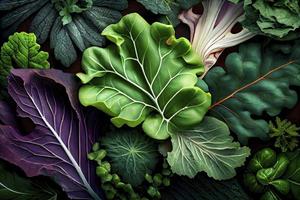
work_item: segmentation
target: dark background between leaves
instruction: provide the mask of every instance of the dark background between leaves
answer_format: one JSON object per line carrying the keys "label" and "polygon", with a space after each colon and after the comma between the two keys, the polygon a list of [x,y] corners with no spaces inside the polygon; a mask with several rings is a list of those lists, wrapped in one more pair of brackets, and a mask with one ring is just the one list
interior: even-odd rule
{"label": "dark background between leaves", "polygon": [[[60,69],[66,72],[72,73],[76,73],[81,71],[81,59],[82,53],[78,50],[79,59],[68,68],[64,68],[54,57],[53,50],[50,49],[49,38],[45,43],[41,45],[42,50],[49,52],[49,60],[52,68]],[[129,0],[129,4],[127,9],[122,12],[123,15],[134,12],[137,12],[141,15],[150,23],[158,20],[158,16],[154,15],[149,11],[148,11],[140,4],[135,1]],[[296,106],[292,109],[284,109],[280,115],[281,118],[285,118],[298,125],[300,125],[300,102],[298,102]],[[251,149],[252,153],[265,146],[272,146],[274,141],[264,142],[257,139],[251,139],[248,145]],[[176,28],[176,36],[189,38],[189,29],[187,25],[180,23]],[[216,65],[220,66],[224,66],[224,62],[226,57],[229,53],[237,50],[237,47],[233,47],[225,50],[219,59]],[[30,132],[32,130],[33,126],[30,120],[24,119],[20,119],[20,125],[26,132]],[[18,32],[24,31],[27,32],[29,28],[32,18],[29,18],[19,27]],[[257,36],[251,40],[256,41],[264,43],[273,42],[264,37]],[[47,181],[52,182],[53,187],[60,191],[59,187],[48,178],[44,177],[38,177],[35,179],[42,179],[42,181]],[[237,170],[237,176],[240,182],[242,183],[243,167]],[[199,5],[193,10],[197,13],[201,13],[201,6]],[[67,199],[67,198],[63,193],[57,198],[60,200]],[[296,90],[300,97],[300,87],[296,87],[292,89]],[[265,114],[262,116],[267,120],[273,120]],[[19,171],[16,166],[10,166],[18,171]],[[0,17],[6,13],[0,12]],[[234,29],[238,31],[239,27],[236,27]],[[104,121],[108,122],[108,119],[103,119]],[[8,40],[6,38],[4,41]],[[253,194],[249,194],[250,196]],[[0,37],[1,39],[1,32]]]}

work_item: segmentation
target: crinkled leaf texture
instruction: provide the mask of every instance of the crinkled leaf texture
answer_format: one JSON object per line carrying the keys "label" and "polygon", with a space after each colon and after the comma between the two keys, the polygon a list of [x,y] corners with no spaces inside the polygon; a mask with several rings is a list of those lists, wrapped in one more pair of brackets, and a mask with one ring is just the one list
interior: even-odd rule
{"label": "crinkled leaf texture", "polygon": [[141,132],[134,130],[116,130],[106,135],[101,140],[101,145],[103,145],[111,162],[112,170],[122,177],[122,179],[127,183],[129,183],[133,186],[137,186],[141,184],[145,179],[145,173],[151,174],[155,168],[158,161],[158,155],[157,146],[155,142]]}
{"label": "crinkled leaf texture", "polygon": [[245,161],[246,157],[250,155],[250,149],[247,147],[240,147],[239,142],[233,142],[233,139],[230,135],[230,131],[225,123],[213,117],[205,117],[203,121],[196,127],[192,129],[183,131],[172,135],[172,142],[173,150],[168,155],[167,160],[170,165],[173,172],[180,175],[185,175],[192,178],[199,172],[203,171],[207,173],[208,176],[218,180],[230,179],[236,175],[235,168],[243,165]]}
{"label": "crinkled leaf texture", "polygon": [[2,162],[0,162],[0,192],[1,200],[57,200],[57,192],[53,189],[46,183],[42,183],[41,181],[33,181],[28,178],[24,178],[19,175],[15,172],[10,169]]}
{"label": "crinkled leaf texture", "polygon": [[[22,32],[20,33],[16,33],[8,38],[8,42],[4,43],[1,48],[0,57],[0,88],[7,88],[7,78],[12,68],[31,68],[44,69],[49,68],[50,65],[48,61],[49,56],[47,52],[40,51],[40,45],[36,43],[36,38],[35,34]],[[5,96],[6,91],[1,91]]]}
{"label": "crinkled leaf texture", "polygon": [[268,36],[276,39],[287,40],[292,40],[300,37],[300,5],[299,0],[278,0],[274,1],[262,0],[229,0],[235,3],[239,2],[243,2],[245,12],[245,16],[242,22],[243,26],[252,32],[259,34]]}
{"label": "crinkled leaf texture", "polygon": [[115,126],[120,127],[125,124],[131,127],[134,127],[142,123],[145,133],[151,137],[157,139],[165,139],[180,128],[193,126],[199,123],[202,119],[211,103],[210,93],[206,93],[196,86],[197,78],[196,74],[201,74],[203,71],[203,67],[197,55],[193,51],[189,42],[184,38],[175,39],[173,26],[158,23],[154,23],[150,26],[137,12],[123,17],[119,23],[107,27],[102,34],[114,43],[106,48],[93,47],[88,49],[84,52],[82,64],[85,73],[79,73],[78,76],[85,85],[80,88],[79,95],[79,99],[84,106],[93,106],[105,112],[113,117],[111,121]]}
{"label": "crinkled leaf texture", "polygon": [[95,136],[99,128],[99,118],[93,113],[89,114],[82,109],[77,99],[77,85],[73,75],[64,73],[57,70],[50,70],[38,71],[32,70],[14,69],[9,77],[9,93],[15,101],[17,105],[17,112],[20,117],[31,119],[35,126],[31,133],[26,135],[14,125],[0,125],[0,157],[5,160],[20,167],[29,177],[41,175],[52,177],[58,183],[71,199],[101,199],[96,182],[95,168],[87,158],[87,154],[91,149],[92,143],[95,142]]}
{"label": "crinkled leaf texture", "polygon": [[242,44],[239,48],[239,52],[229,54],[226,59],[225,63],[226,67],[215,67],[209,72],[205,78],[213,97],[213,104],[210,108],[210,114],[226,122],[229,127],[238,137],[241,142],[246,143],[249,137],[258,137],[262,139],[267,139],[269,130],[268,123],[264,120],[253,116],[260,116],[265,112],[272,117],[278,115],[283,108],[291,108],[297,103],[297,93],[289,86],[300,86],[300,41],[297,41],[292,44],[273,44],[263,49],[261,44],[256,43]]}
{"label": "crinkled leaf texture", "polygon": [[66,5],[63,9],[56,5],[59,3],[52,0],[0,0],[0,11],[10,11],[0,19],[0,30],[3,30],[3,35],[6,36],[16,31],[19,25],[31,15],[35,14],[29,30],[35,33],[39,43],[44,43],[50,36],[50,45],[54,50],[55,57],[66,67],[70,66],[77,58],[76,48],[82,51],[91,46],[96,45],[104,45],[105,39],[99,33],[108,25],[117,22],[121,17],[121,13],[118,11],[125,9],[127,6],[127,0],[116,0],[112,1],[108,0],[93,0],[92,5],[90,5],[79,13],[69,13],[70,20],[64,26],[65,20],[64,15],[60,17],[59,12],[62,9],[66,10],[68,5]]}
{"label": "crinkled leaf texture", "polygon": [[202,2],[203,8],[203,13],[200,15],[194,13],[192,9],[185,11],[179,15],[179,19],[190,27],[190,40],[194,49],[198,54],[203,61],[205,65],[205,71],[204,75],[216,62],[218,58],[225,48],[232,47],[244,42],[249,39],[256,35],[250,32],[246,29],[242,29],[242,30],[236,33],[232,33],[233,27],[238,23],[241,18],[243,13],[243,9],[241,4],[236,5],[225,0],[206,0]]}
{"label": "crinkled leaf texture", "polygon": [[251,199],[245,192],[242,187],[236,179],[233,179],[225,181],[216,181],[202,174],[198,174],[194,179],[190,179],[186,177],[177,176],[171,180],[171,185],[163,192],[162,197],[163,200],[249,200]]}

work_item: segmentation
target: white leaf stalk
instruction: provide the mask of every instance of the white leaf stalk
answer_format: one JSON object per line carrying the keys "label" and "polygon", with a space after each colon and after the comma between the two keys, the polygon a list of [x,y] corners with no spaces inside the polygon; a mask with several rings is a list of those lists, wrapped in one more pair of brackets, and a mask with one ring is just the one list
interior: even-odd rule
{"label": "white leaf stalk", "polygon": [[201,78],[203,78],[208,71],[216,62],[218,58],[221,54],[225,48],[235,46],[255,36],[255,34],[251,32],[244,28],[240,31],[236,33],[232,33],[233,27],[240,21],[243,16],[243,9],[242,4],[236,4],[230,3],[225,0],[205,0],[202,2],[203,6],[203,11],[202,15],[195,14],[192,10],[192,8],[187,11],[182,12],[179,16],[179,19],[190,27],[190,40],[194,49],[199,55],[202,59],[204,63],[205,67],[205,71]]}

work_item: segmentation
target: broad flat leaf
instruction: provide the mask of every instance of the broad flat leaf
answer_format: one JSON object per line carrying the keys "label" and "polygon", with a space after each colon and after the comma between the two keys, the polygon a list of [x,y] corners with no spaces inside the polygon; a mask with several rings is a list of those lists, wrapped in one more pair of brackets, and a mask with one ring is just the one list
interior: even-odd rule
{"label": "broad flat leaf", "polygon": [[192,129],[183,131],[172,135],[172,142],[173,150],[168,155],[167,160],[170,165],[173,172],[179,175],[185,175],[192,178],[199,172],[203,171],[207,173],[208,176],[218,180],[230,179],[236,175],[235,168],[243,165],[246,159],[246,157],[250,155],[250,149],[246,147],[240,147],[239,142],[233,142],[233,139],[230,135],[230,131],[224,122],[212,117],[205,117],[200,124]]}
{"label": "broad flat leaf", "polygon": [[162,196],[162,200],[249,200],[251,199],[245,192],[242,187],[236,179],[229,180],[225,181],[216,181],[202,174],[198,174],[194,179],[190,179],[186,177],[181,177],[177,176],[171,180],[171,185],[163,192]]}
{"label": "broad flat leaf", "polygon": [[49,56],[47,52],[40,51],[40,45],[36,43],[36,38],[35,34],[22,32],[20,33],[16,33],[8,38],[8,42],[4,43],[1,48],[0,57],[0,85],[3,89],[7,87],[7,78],[12,68],[39,68],[37,69],[49,68],[50,65],[48,61]]}
{"label": "broad flat leaf", "polygon": [[226,68],[216,67],[209,72],[205,78],[213,98],[213,104],[210,108],[210,114],[226,122],[229,127],[238,137],[241,142],[246,143],[249,137],[258,137],[262,139],[267,139],[269,129],[267,121],[253,116],[260,116],[265,112],[272,117],[278,115],[283,108],[291,108],[297,103],[297,93],[289,87],[294,86],[300,86],[300,42],[298,41],[292,45],[286,44],[274,44],[264,49],[258,43],[242,44],[239,48],[239,52],[228,55],[225,62]]}
{"label": "broad flat leaf", "polygon": [[6,166],[5,166],[3,162],[0,162],[0,194],[1,200],[57,200],[57,194],[55,190],[50,187],[47,183],[42,183],[39,181],[33,181],[28,178],[24,178],[20,176],[16,173],[12,171]]}
{"label": "broad flat leaf", "polygon": [[79,73],[78,76],[85,85],[80,88],[79,95],[80,101],[85,106],[93,106],[105,112],[113,117],[111,121],[115,126],[120,127],[125,124],[131,127],[134,127],[142,123],[144,131],[151,137],[157,139],[166,139],[175,130],[182,127],[190,127],[200,122],[205,114],[210,103],[210,94],[206,93],[199,88],[194,86],[197,82],[197,78],[196,74],[203,72],[203,67],[196,54],[192,51],[190,43],[184,38],[176,39],[174,35],[174,29],[170,26],[159,23],[149,24],[139,15],[134,13],[123,17],[118,24],[108,26],[102,34],[114,43],[106,48],[93,47],[88,49],[84,52],[82,64],[84,70],[87,74]]}
{"label": "broad flat leaf", "polygon": [[116,130],[106,135],[101,140],[101,145],[103,145],[111,162],[112,170],[122,177],[122,179],[127,183],[129,183],[133,186],[139,186],[145,179],[145,174],[147,173],[151,174],[155,168],[158,161],[158,155],[157,146],[154,141],[140,132],[135,130]]}
{"label": "broad flat leaf", "polygon": [[169,14],[171,12],[170,3],[172,3],[167,0],[154,0],[156,1],[150,0],[138,0],[136,1],[140,3],[148,10],[149,10],[155,14]]}
{"label": "broad flat leaf", "polygon": [[96,182],[95,168],[87,158],[87,154],[91,149],[92,143],[94,143],[96,134],[98,132],[99,120],[99,116],[91,116],[81,108],[76,96],[78,87],[73,75],[64,73],[57,70],[47,70],[43,71],[25,70],[20,69],[18,70],[12,70],[12,74],[9,77],[9,93],[15,101],[17,105],[17,111],[20,117],[31,119],[35,126],[30,134],[25,135],[14,126],[4,125],[0,125],[0,157],[9,162],[20,167],[29,177],[41,175],[52,177],[58,183],[71,199],[100,199],[98,188]]}

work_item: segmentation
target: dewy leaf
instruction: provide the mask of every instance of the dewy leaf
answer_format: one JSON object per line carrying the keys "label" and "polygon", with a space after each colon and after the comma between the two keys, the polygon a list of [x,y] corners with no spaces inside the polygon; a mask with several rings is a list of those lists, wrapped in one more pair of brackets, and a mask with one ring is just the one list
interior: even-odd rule
{"label": "dewy leaf", "polygon": [[117,22],[122,16],[119,11],[125,9],[127,6],[127,0],[117,0],[113,1],[105,0],[64,1],[60,0],[35,0],[37,1],[28,0],[16,1],[14,0],[10,2],[1,0],[0,3],[0,10],[10,11],[0,19],[0,24],[1,36],[7,36],[6,35],[16,31],[19,25],[31,15],[35,14],[30,26],[30,31],[36,34],[39,43],[44,43],[50,35],[50,45],[54,50],[55,57],[66,67],[70,66],[77,58],[76,47],[82,51],[88,47],[95,45],[104,45],[105,39],[99,33],[109,24]]}
{"label": "dewy leaf", "polygon": [[99,116],[92,116],[81,108],[77,98],[77,85],[73,75],[64,73],[57,70],[50,70],[38,71],[32,70],[14,69],[9,77],[9,93],[15,101],[17,105],[17,111],[20,117],[31,119],[35,126],[30,134],[25,135],[14,126],[6,125],[0,125],[0,157],[9,162],[20,167],[29,177],[41,175],[52,177],[62,188],[67,194],[70,199],[90,199],[101,200],[96,182],[95,168],[88,159],[87,155],[95,141],[95,137],[99,130]]}
{"label": "dewy leaf", "polygon": [[196,74],[203,73],[203,67],[196,54],[192,51],[190,43],[184,38],[176,39],[174,35],[174,31],[173,26],[156,23],[150,25],[139,15],[135,13],[123,17],[118,24],[108,26],[102,34],[114,43],[106,48],[93,47],[88,49],[84,52],[82,65],[86,74],[79,73],[78,76],[85,85],[80,88],[79,95],[79,99],[84,106],[93,106],[105,112],[113,117],[111,121],[115,126],[120,127],[125,124],[131,127],[134,127],[142,123],[144,131],[151,137],[157,139],[165,139],[169,137],[173,131],[179,128],[188,127],[198,124],[202,119],[205,114],[210,103],[210,94],[203,91],[199,88],[194,86],[198,80]]}
{"label": "dewy leaf", "polygon": [[205,71],[204,76],[207,72],[216,62],[218,58],[225,48],[235,46],[255,36],[255,34],[243,29],[236,33],[232,33],[233,27],[238,23],[241,18],[243,13],[243,9],[241,4],[236,5],[228,2],[227,0],[205,0],[202,2],[203,8],[203,13],[200,15],[194,13],[192,9],[185,11],[179,15],[179,19],[190,27],[190,40],[194,49],[198,54],[204,63],[205,65]]}
{"label": "dewy leaf", "polygon": [[291,108],[297,103],[297,93],[289,87],[291,86],[300,86],[300,41],[297,41],[292,44],[273,44],[263,49],[261,45],[257,43],[243,44],[239,47],[239,53],[232,53],[228,55],[225,62],[226,68],[219,67],[215,67],[209,72],[205,78],[213,97],[213,104],[210,108],[210,113],[216,117],[226,122],[229,127],[238,137],[241,142],[246,143],[249,137],[258,137],[262,139],[267,139],[269,129],[267,121],[253,116],[260,116],[265,112],[272,117],[278,115],[283,107]]}
{"label": "dewy leaf", "polygon": [[172,152],[168,153],[168,157],[167,159],[173,172],[179,175],[185,175],[192,178],[199,172],[203,171],[207,173],[208,176],[218,180],[230,179],[236,175],[235,168],[243,165],[245,161],[246,157],[250,155],[250,149],[246,147],[240,147],[239,142],[233,142],[233,139],[230,135],[230,131],[224,122],[212,117],[205,117],[203,121],[196,127],[189,130],[185,130],[174,135],[172,135],[172,144],[173,148]]}
{"label": "dewy leaf", "polygon": [[24,178],[20,176],[15,172],[11,171],[3,162],[0,162],[0,192],[1,200],[57,200],[57,194],[55,190],[50,187],[47,183],[42,183],[39,181],[33,181],[28,178]]}
{"label": "dewy leaf", "polygon": [[233,179],[225,181],[216,181],[202,174],[198,174],[195,178],[191,179],[184,177],[177,176],[171,180],[171,185],[163,192],[162,197],[163,200],[222,200],[249,200],[251,199],[246,193],[243,188],[239,183],[237,179]]}
{"label": "dewy leaf", "polygon": [[120,175],[125,182],[129,183],[133,186],[138,186],[144,181],[145,173],[151,174],[155,168],[158,160],[158,155],[157,146],[154,141],[140,132],[133,130],[134,131],[117,130],[110,133],[106,136],[101,139],[101,145],[103,145],[111,162],[112,167],[112,171]]}
{"label": "dewy leaf", "polygon": [[47,52],[40,51],[40,45],[36,43],[36,38],[35,34],[22,32],[20,33],[15,33],[14,35],[10,36],[8,42],[4,43],[1,48],[0,57],[0,88],[7,88],[7,77],[13,68],[31,68],[44,69],[49,68],[50,65],[48,61],[49,56]]}

